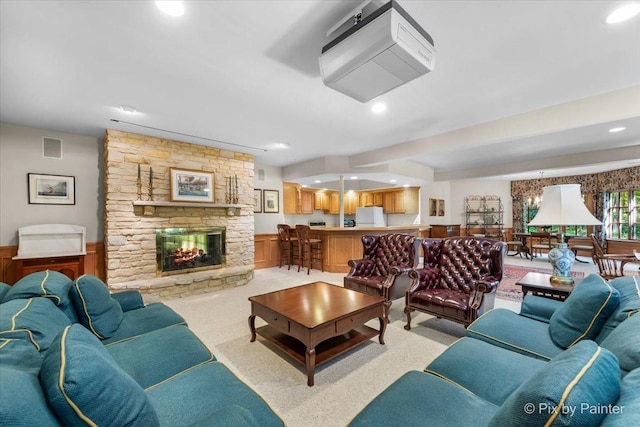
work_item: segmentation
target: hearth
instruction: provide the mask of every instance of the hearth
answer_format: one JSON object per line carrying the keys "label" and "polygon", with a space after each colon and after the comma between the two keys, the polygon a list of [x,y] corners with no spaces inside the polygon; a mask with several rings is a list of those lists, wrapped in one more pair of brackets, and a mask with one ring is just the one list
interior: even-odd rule
{"label": "hearth", "polygon": [[226,254],[225,245],[225,227],[209,227],[207,228],[166,228],[156,229],[156,248],[157,270],[159,275],[168,275],[214,268],[224,267]]}

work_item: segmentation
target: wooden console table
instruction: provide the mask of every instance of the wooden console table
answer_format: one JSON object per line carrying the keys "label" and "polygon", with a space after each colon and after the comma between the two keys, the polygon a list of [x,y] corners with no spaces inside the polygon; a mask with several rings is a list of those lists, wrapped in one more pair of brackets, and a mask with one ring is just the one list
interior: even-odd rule
{"label": "wooden console table", "polygon": [[57,256],[33,258],[14,258],[16,277],[16,281],[32,273],[45,270],[50,270],[59,272],[64,274],[72,280],[74,280],[84,274],[85,255],[73,255],[71,256]]}

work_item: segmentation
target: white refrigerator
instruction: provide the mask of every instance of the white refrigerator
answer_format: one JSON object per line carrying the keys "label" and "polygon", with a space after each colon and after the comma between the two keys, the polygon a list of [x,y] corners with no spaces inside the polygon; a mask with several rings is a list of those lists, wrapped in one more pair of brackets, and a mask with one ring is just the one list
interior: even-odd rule
{"label": "white refrigerator", "polygon": [[357,207],[356,210],[356,226],[361,227],[382,227],[386,226],[385,216],[384,216],[382,207]]}

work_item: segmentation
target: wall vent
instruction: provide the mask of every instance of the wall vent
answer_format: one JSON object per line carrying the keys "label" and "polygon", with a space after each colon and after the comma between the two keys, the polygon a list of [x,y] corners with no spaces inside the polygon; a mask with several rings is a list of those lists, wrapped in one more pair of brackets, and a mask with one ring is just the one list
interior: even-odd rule
{"label": "wall vent", "polygon": [[62,143],[62,139],[53,138],[47,137],[43,137],[43,142],[42,147],[43,157],[48,158],[63,159]]}
{"label": "wall vent", "polygon": [[258,169],[258,180],[260,181],[264,181],[265,179],[265,173],[264,169]]}

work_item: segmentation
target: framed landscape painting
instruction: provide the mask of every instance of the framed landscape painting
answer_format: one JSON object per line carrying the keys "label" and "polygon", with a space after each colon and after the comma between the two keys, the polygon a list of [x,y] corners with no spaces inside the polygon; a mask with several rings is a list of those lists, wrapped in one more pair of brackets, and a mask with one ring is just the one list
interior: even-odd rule
{"label": "framed landscape painting", "polygon": [[28,173],[28,188],[29,204],[45,204],[68,205],[75,205],[75,177],[68,176],[44,174]]}
{"label": "framed landscape painting", "polygon": [[170,201],[203,202],[212,203],[214,200],[214,177],[213,173],[186,169],[170,168]]}
{"label": "framed landscape painting", "polygon": [[265,213],[279,213],[279,194],[278,190],[263,190],[263,209]]}

